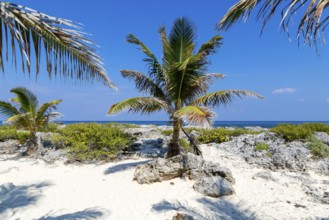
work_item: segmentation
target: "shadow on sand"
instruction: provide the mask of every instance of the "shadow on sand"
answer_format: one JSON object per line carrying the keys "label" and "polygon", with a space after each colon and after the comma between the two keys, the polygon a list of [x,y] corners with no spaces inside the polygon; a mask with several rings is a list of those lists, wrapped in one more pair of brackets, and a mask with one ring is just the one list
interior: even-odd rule
{"label": "shadow on sand", "polygon": [[203,198],[196,201],[201,205],[202,209],[196,208],[180,202],[178,201],[172,202],[165,200],[159,203],[152,206],[152,211],[159,212],[163,212],[175,210],[186,214],[196,219],[203,220],[215,220],[219,219],[228,220],[256,220],[260,219],[256,217],[256,214],[247,209],[241,207],[241,205],[237,205],[225,200],[217,200],[211,199]]}
{"label": "shadow on sand", "polygon": [[105,173],[106,175],[115,173],[119,172],[124,171],[137,166],[143,164],[147,163],[151,160],[146,160],[148,161],[144,161],[132,162],[124,163],[112,166],[108,168],[104,171],[104,175]]}
{"label": "shadow on sand", "polygon": [[12,183],[8,183],[1,185],[0,186],[0,216],[8,210],[11,210],[37,204],[38,199],[43,195],[41,193],[43,188],[51,185],[50,183],[46,182],[41,182],[43,183],[18,186],[16,186]]}
{"label": "shadow on sand", "polygon": [[48,215],[44,217],[37,219],[40,220],[93,220],[98,219],[105,216],[105,212],[97,208],[90,208],[84,210],[72,213],[65,214],[56,216],[50,216]]}

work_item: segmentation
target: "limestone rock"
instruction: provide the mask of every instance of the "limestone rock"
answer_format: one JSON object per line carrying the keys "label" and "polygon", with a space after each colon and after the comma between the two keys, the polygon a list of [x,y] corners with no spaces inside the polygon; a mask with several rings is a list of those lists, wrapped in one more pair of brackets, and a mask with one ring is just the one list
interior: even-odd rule
{"label": "limestone rock", "polygon": [[16,154],[18,152],[19,148],[19,142],[16,140],[8,140],[4,142],[0,142],[0,154]]}
{"label": "limestone rock", "polygon": [[328,134],[325,132],[315,132],[314,134],[315,138],[316,138],[326,144],[329,145],[329,134]]}
{"label": "limestone rock", "polygon": [[277,179],[273,177],[270,171],[261,171],[263,172],[259,172],[255,174],[255,175],[251,178],[255,180],[256,179],[260,178],[268,181],[269,180],[276,182],[277,182]]}
{"label": "limestone rock", "polygon": [[234,190],[232,184],[224,178],[218,176],[216,177],[204,177],[196,181],[194,185],[193,186],[194,189],[204,195],[214,197],[219,197],[234,194]]}

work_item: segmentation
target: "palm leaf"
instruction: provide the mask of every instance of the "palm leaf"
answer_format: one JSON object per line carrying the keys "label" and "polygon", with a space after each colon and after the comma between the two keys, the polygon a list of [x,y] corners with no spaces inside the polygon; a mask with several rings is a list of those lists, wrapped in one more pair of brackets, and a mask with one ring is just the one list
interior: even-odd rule
{"label": "palm leaf", "polygon": [[166,103],[166,102],[157,98],[153,97],[134,97],[136,98],[131,98],[115,104],[111,106],[108,112],[108,114],[115,114],[121,112],[125,110],[128,110],[128,112],[139,112],[143,114],[148,114],[154,112],[159,111],[162,109],[166,110],[164,111],[169,111],[169,107]]}
{"label": "palm leaf", "polygon": [[121,73],[124,78],[126,78],[133,79],[135,83],[136,87],[139,91],[148,93],[153,96],[157,97],[161,99],[165,99],[166,97],[164,93],[160,87],[150,78],[143,74],[135,71],[125,70],[121,70]]}
{"label": "palm leaf", "polygon": [[195,106],[189,105],[191,106],[186,106],[175,112],[175,117],[181,118],[185,123],[192,125],[196,125],[204,127],[211,127],[213,118],[215,117],[215,113],[206,107],[196,106]]}
{"label": "palm leaf", "polygon": [[11,89],[10,92],[15,93],[17,97],[12,99],[12,101],[16,103],[20,106],[20,110],[25,113],[30,112],[33,116],[34,114],[35,116],[38,105],[38,101],[36,95],[30,90],[24,87],[18,87]]}
{"label": "palm leaf", "polygon": [[[274,15],[276,11],[280,10],[282,19],[281,22],[282,29],[289,34],[289,26],[292,22],[293,17],[305,7],[305,11],[302,16],[297,29],[297,37],[303,36],[305,42],[317,45],[317,39],[321,37],[324,41],[324,32],[329,24],[329,17],[326,13],[323,18],[324,11],[329,5],[328,0],[290,0],[286,1],[280,0],[241,0],[233,6],[216,25],[218,29],[227,29],[237,21],[242,18],[247,19],[256,5],[263,3],[259,8],[257,18],[262,20],[263,28]],[[286,3],[286,5],[282,4]]]}
{"label": "palm leaf", "polygon": [[213,106],[214,107],[218,105],[223,104],[225,105],[231,103],[234,99],[235,98],[241,98],[249,96],[251,97],[255,97],[259,99],[263,99],[264,97],[256,93],[244,90],[222,90],[216,92],[210,93],[200,97],[193,102],[194,105],[196,105]]}
{"label": "palm leaf", "polygon": [[[52,114],[50,113],[57,113],[54,116],[58,113],[54,112],[51,112],[51,110],[55,110],[58,104],[61,103],[62,100],[53,100],[53,101],[42,104],[39,108],[36,115],[36,121],[37,123],[43,120],[43,118],[48,117]],[[48,119],[47,120],[48,122]]]}
{"label": "palm leaf", "polygon": [[[11,47],[13,63],[16,69],[16,45],[18,46],[22,60],[22,70],[26,72],[25,65],[30,74],[31,68],[31,54],[34,54],[36,58],[36,72],[38,76],[40,68],[40,61],[41,47],[44,47],[46,59],[46,66],[50,77],[57,74],[57,71],[61,73],[64,78],[72,78],[76,80],[90,80],[94,79],[100,81],[109,86],[115,88],[114,84],[110,81],[104,68],[100,57],[95,52],[94,44],[84,33],[80,31],[81,28],[69,20],[54,17],[41,13],[29,8],[22,6],[6,2],[0,2],[0,9],[1,13],[0,18],[0,65],[3,72],[4,70],[4,54],[3,45],[5,45],[6,51],[6,60],[8,60],[8,47]],[[11,42],[11,46],[8,45],[9,39]],[[34,52],[31,53],[32,48],[34,48]]]}
{"label": "palm leaf", "polygon": [[209,41],[203,44],[202,45],[199,50],[198,53],[203,55],[203,57],[210,55],[216,52],[217,49],[221,46],[222,46],[222,42],[221,42],[223,38],[219,35],[215,35],[217,36],[212,37]]}
{"label": "palm leaf", "polygon": [[8,102],[0,101],[0,114],[1,114],[7,117],[11,117],[15,115],[19,114],[19,112],[17,108],[10,103]]}

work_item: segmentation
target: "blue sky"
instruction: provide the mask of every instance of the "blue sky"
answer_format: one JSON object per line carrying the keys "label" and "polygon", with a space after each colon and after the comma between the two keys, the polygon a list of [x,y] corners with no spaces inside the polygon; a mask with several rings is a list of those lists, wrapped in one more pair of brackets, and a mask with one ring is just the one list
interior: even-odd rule
{"label": "blue sky", "polygon": [[[66,18],[84,24],[84,31],[93,35],[93,39],[100,47],[98,52],[103,59],[110,78],[119,88],[118,92],[107,88],[98,83],[81,82],[77,84],[71,81],[64,81],[59,78],[49,80],[45,67],[36,81],[34,74],[30,78],[19,71],[15,72],[10,63],[6,65],[5,74],[0,76],[0,100],[8,100],[13,96],[8,92],[12,88],[18,86],[25,86],[33,90],[40,98],[41,103],[59,98],[63,100],[58,110],[65,115],[60,120],[165,120],[169,117],[162,112],[143,117],[139,114],[123,113],[113,116],[106,116],[109,107],[113,104],[124,99],[139,95],[132,82],[120,76],[120,69],[128,69],[145,72],[145,65],[142,61],[143,55],[135,46],[125,42],[125,36],[130,33],[134,34],[150,48],[156,56],[161,57],[161,49],[159,37],[157,30],[161,25],[165,25],[168,31],[176,18],[184,16],[189,17],[195,24],[198,36],[197,41],[200,45],[218,33],[213,27],[235,1],[206,0],[202,1],[174,0],[159,1],[143,0],[138,1],[130,0],[113,1],[99,0],[90,1],[80,0],[42,0],[21,0],[12,2],[30,7],[34,9],[54,16]],[[280,20],[279,13],[266,27],[264,33],[260,36],[261,23],[256,21],[254,13],[246,23],[239,22],[226,32],[219,32],[224,38],[222,48],[210,58],[212,64],[209,68],[209,72],[216,72],[225,74],[226,78],[218,81],[211,87],[211,91],[226,89],[244,89],[256,92],[265,96],[265,100],[261,101],[252,99],[238,100],[228,106],[215,109],[217,116],[216,120],[329,120],[329,78],[328,69],[329,51],[327,47],[320,45],[320,55],[306,45],[298,47],[295,33],[292,29],[290,42],[285,33],[280,33],[279,24]]]}

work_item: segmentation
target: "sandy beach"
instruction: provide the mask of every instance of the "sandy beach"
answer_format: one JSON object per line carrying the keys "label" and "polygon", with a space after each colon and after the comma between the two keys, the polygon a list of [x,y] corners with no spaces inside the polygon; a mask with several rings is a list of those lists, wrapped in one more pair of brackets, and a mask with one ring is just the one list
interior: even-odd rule
{"label": "sandy beach", "polygon": [[[252,177],[264,169],[251,166],[234,155],[223,152],[215,147],[203,146],[204,158],[208,160],[216,161],[231,170],[236,181],[234,188],[237,194],[220,198],[213,198],[204,196],[192,189],[193,181],[178,178],[160,183],[146,184],[141,185],[132,180],[136,166],[148,162],[149,159],[126,160],[98,165],[65,165],[59,161],[53,164],[47,164],[42,161],[27,159],[0,161],[0,219],[98,219],[119,219],[124,220],[133,219],[140,220],[171,219],[178,212],[185,213],[197,219],[315,219],[327,219],[329,215],[329,206],[312,201],[301,189],[301,185],[298,178],[302,174],[283,172],[271,172],[276,181]],[[328,190],[328,177],[311,173],[309,179],[316,182],[320,187],[324,187]]]}

